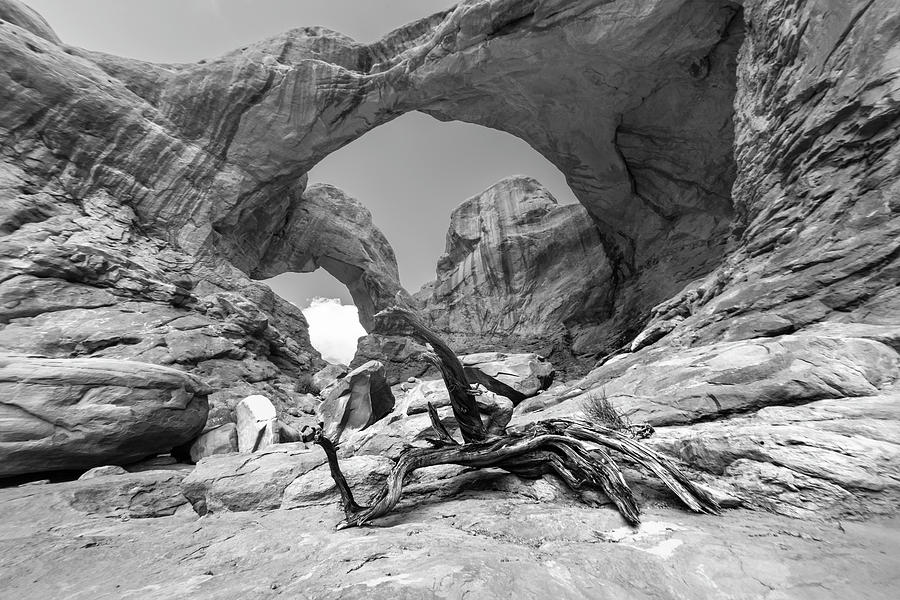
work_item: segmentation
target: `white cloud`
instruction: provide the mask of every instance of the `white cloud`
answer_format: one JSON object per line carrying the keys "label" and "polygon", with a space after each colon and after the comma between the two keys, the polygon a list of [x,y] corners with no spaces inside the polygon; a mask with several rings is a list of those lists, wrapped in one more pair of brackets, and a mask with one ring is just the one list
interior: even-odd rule
{"label": "white cloud", "polygon": [[309,307],[301,309],[309,324],[310,342],[322,355],[324,359],[333,363],[338,362],[349,365],[355,353],[358,338],[367,334],[360,324],[356,307],[352,305],[342,305],[340,299],[332,298],[313,298]]}

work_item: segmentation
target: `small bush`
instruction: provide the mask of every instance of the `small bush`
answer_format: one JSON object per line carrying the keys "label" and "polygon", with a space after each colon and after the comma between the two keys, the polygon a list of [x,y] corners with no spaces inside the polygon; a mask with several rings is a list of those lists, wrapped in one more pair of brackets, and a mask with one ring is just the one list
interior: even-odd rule
{"label": "small bush", "polygon": [[297,393],[306,394],[319,395],[321,391],[314,382],[312,376],[308,374],[304,374],[299,377],[296,384],[295,390]]}
{"label": "small bush", "polygon": [[636,439],[646,439],[654,434],[655,430],[649,423],[643,423],[633,424],[628,417],[623,415],[609,402],[604,389],[598,393],[594,392],[590,393],[582,403],[582,409],[586,417],[593,423],[598,424]]}
{"label": "small bush", "polygon": [[593,392],[589,394],[582,404],[582,409],[587,418],[591,421],[617,431],[624,431],[629,429],[631,425],[627,418],[620,414],[608,400],[605,390],[601,390],[599,393]]}

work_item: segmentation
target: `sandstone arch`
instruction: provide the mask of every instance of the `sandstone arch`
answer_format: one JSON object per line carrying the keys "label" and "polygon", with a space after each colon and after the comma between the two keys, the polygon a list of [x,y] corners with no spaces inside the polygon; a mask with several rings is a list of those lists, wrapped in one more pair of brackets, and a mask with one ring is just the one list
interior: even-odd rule
{"label": "sandstone arch", "polygon": [[[245,274],[265,271],[266,248],[283,228],[306,171],[326,154],[411,109],[503,129],[527,141],[562,170],[592,217],[612,266],[610,303],[593,314],[607,314],[584,339],[581,350],[601,352],[631,341],[649,317],[654,321],[638,345],[684,329],[686,342],[794,329],[836,313],[887,314],[896,303],[886,291],[897,250],[892,244],[872,245],[863,236],[846,248],[838,240],[859,235],[863,222],[846,216],[855,197],[871,203],[897,179],[876,164],[855,174],[854,148],[876,148],[882,157],[897,141],[884,133],[895,112],[889,91],[891,61],[862,61],[848,44],[862,34],[881,41],[885,58],[892,43],[890,9],[884,2],[842,7],[816,22],[818,6],[784,9],[795,29],[777,31],[777,2],[633,1],[473,0],[395,31],[369,46],[320,28],[297,29],[212,60],[190,65],[158,65],[66,47],[18,0],[5,0],[0,52],[9,68],[0,74],[0,122],[3,128],[4,194],[12,198],[4,228],[15,233],[67,211],[137,233],[174,253],[165,261],[119,261],[118,240],[65,236],[52,244],[61,261],[51,269],[33,262],[7,263],[11,275],[63,276],[64,281],[93,281],[154,262],[138,279],[158,282],[176,302],[191,302],[193,288],[250,289]],[[827,177],[844,183],[819,192],[803,173],[822,173],[838,155],[849,157],[846,168]],[[865,84],[829,78],[821,66],[842,64],[881,92],[858,96]],[[86,245],[109,262],[97,272],[67,261]],[[797,235],[812,213],[839,222],[840,235],[826,226],[807,236]],[[740,264],[769,256],[775,247],[786,248],[768,267],[747,269]],[[876,210],[884,240],[895,239],[896,221]],[[301,321],[284,306],[275,319],[291,331]],[[823,249],[831,264],[810,262],[811,248]],[[712,303],[729,285],[739,297]],[[810,284],[798,291],[791,281],[799,271]],[[127,298],[135,287],[105,282]],[[834,283],[852,281],[850,294],[830,289]],[[738,106],[737,137],[731,136],[733,106]],[[789,307],[761,320],[758,315],[775,306]],[[797,45],[828,50],[797,54]],[[796,199],[782,215],[780,198]],[[791,66],[778,71],[766,56]],[[731,326],[735,312],[744,316],[740,326]],[[803,121],[824,105],[826,114]],[[755,28],[745,41],[744,21]],[[804,117],[785,119],[786,108]],[[822,268],[844,273],[829,278]]]}
{"label": "sandstone arch", "polygon": [[371,213],[359,202],[333,186],[316,184],[306,188],[293,202],[285,219],[283,228],[275,233],[265,246],[259,265],[248,274],[257,279],[266,279],[287,272],[311,272],[321,267],[347,287],[359,312],[360,322],[367,331],[372,330],[374,314],[399,299],[404,301],[408,295],[400,285],[396,259],[393,250],[385,237],[373,223]]}
{"label": "sandstone arch", "polygon": [[[412,109],[505,130],[527,141],[562,170],[599,228],[604,247],[614,263],[615,317],[593,337],[620,339],[650,307],[717,265],[731,218],[730,186],[734,175],[730,132],[736,51],[742,39],[740,8],[731,2],[548,2],[498,0],[467,3],[394,31],[376,44],[364,45],[320,28],[300,28],[207,62],[190,65],[157,65],[59,46],[49,46],[36,53],[19,44],[7,47],[13,59],[36,67],[28,82],[16,81],[14,69],[5,101],[26,88],[35,105],[56,107],[39,113],[19,108],[4,116],[21,147],[40,131],[57,165],[42,165],[45,177],[55,172],[81,190],[105,189],[126,200],[142,223],[193,255],[226,258],[246,273],[266,271],[264,247],[283,228],[297,183],[316,161],[374,127]],[[89,91],[58,79],[62,67],[91,82]]]}

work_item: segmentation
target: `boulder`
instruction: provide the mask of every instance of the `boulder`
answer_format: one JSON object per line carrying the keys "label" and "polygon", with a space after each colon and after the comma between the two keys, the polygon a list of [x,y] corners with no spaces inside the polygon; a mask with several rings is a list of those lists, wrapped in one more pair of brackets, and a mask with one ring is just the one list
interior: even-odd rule
{"label": "boulder", "polygon": [[549,386],[553,378],[553,366],[541,356],[533,353],[519,354],[508,354],[495,352],[464,355],[460,358],[470,382],[481,384],[493,392],[507,397],[516,404],[527,398],[534,396]]}
{"label": "boulder", "polygon": [[345,429],[356,430],[364,429],[390,413],[396,403],[393,394],[385,379],[383,365],[377,361],[369,361],[349,373],[335,386],[329,391],[327,396],[318,409],[318,417],[324,424],[325,434],[336,443]]}
{"label": "boulder", "polygon": [[[451,406],[450,396],[444,380],[421,381],[407,392],[400,405],[399,410],[403,416],[409,416],[427,413],[429,402],[437,409],[447,408]],[[485,426],[492,432],[499,432],[510,421],[513,411],[513,402],[506,397],[494,393],[478,383],[474,388],[477,394],[475,398]]]}
{"label": "boulder", "polygon": [[283,443],[287,443],[305,441],[300,429],[297,428],[278,420],[277,425],[279,442]]}
{"label": "boulder", "polygon": [[120,475],[129,473],[126,469],[116,465],[108,465],[106,466],[96,467],[89,470],[82,474],[78,479],[81,480],[86,480],[101,477]]}
{"label": "boulder", "polygon": [[315,387],[322,391],[348,373],[350,368],[342,364],[328,364],[326,367],[315,373],[312,377],[312,381]]}
{"label": "boulder", "polygon": [[[281,508],[286,509],[326,504],[334,504],[341,501],[328,465],[324,464],[296,478],[283,492]],[[394,464],[388,457],[371,455],[346,457],[340,460],[341,470],[357,502],[366,506],[372,495],[380,488]]]}
{"label": "boulder", "polygon": [[182,483],[182,491],[199,514],[210,512],[272,509],[280,506],[285,488],[299,476],[324,463],[326,455],[318,448],[308,448],[301,443],[275,445],[250,455],[238,454],[214,455],[202,459]]}
{"label": "boulder", "polygon": [[126,465],[149,456],[167,452],[197,436],[205,425],[208,409],[206,398],[209,389],[193,376],[171,368],[138,362],[106,359],[55,359],[28,357],[17,355],[0,355],[0,476],[70,469],[85,469],[106,465]]}
{"label": "boulder", "polygon": [[71,507],[79,511],[92,515],[137,518],[153,518],[173,515],[179,508],[188,504],[188,500],[181,492],[181,483],[186,473],[182,471],[162,470],[119,474],[115,476],[97,477],[64,485],[62,492],[67,498]]}
{"label": "boulder", "polygon": [[239,451],[238,444],[237,426],[233,423],[229,423],[206,431],[194,441],[189,450],[189,455],[192,462],[197,463],[203,458],[217,454],[224,454]]}
{"label": "boulder", "polygon": [[482,421],[488,434],[499,435],[503,434],[513,415],[514,404],[511,400],[487,390],[478,385],[478,394],[476,397],[476,404],[480,412]]}
{"label": "boulder", "polygon": [[238,450],[243,453],[249,453],[258,451],[278,443],[279,439],[278,434],[276,410],[267,397],[259,395],[254,395],[245,398],[238,403],[235,409]]}
{"label": "boulder", "polygon": [[411,385],[410,389],[406,391],[401,404],[403,413],[407,415],[413,415],[427,412],[427,406],[429,402],[437,408],[445,407],[450,405],[450,397],[445,383],[442,379],[434,380],[422,381]]}
{"label": "boulder", "polygon": [[421,377],[430,371],[436,372],[433,366],[422,355],[426,348],[409,337],[398,335],[389,335],[373,333],[359,338],[357,345],[357,349],[350,367],[355,368],[372,360],[377,360],[385,366],[385,377],[389,385],[395,385],[412,377]]}
{"label": "boulder", "polygon": [[[66,519],[75,513],[83,528],[85,522],[92,523],[91,528],[108,526],[94,519],[88,520],[85,516],[115,518],[115,522],[123,522],[132,519],[164,517],[171,516],[184,509],[191,513],[187,499],[181,492],[181,482],[186,472],[168,470],[131,473],[112,465],[92,470],[93,474],[74,481],[65,481],[42,485],[40,494],[35,493],[35,484],[3,490],[12,492],[12,506],[6,505],[3,510],[22,515],[25,503],[36,508],[34,515],[40,514],[43,519]],[[83,531],[68,538],[78,544],[77,548],[89,548],[104,538]],[[155,537],[145,531],[143,537]],[[30,526],[27,521],[23,521],[22,526]],[[5,499],[8,503],[10,499],[8,494]],[[33,539],[33,535],[23,539]]]}

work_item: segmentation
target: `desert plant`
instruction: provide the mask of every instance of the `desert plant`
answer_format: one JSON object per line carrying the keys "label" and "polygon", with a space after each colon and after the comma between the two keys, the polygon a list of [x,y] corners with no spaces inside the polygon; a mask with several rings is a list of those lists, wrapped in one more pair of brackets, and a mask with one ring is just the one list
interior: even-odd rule
{"label": "desert plant", "polygon": [[614,453],[653,473],[693,511],[716,514],[720,506],[708,491],[692,482],[673,461],[634,439],[604,425],[569,419],[550,419],[498,432],[486,430],[462,364],[450,348],[409,310],[392,307],[376,315],[401,322],[417,340],[432,347],[434,352],[428,354],[440,369],[450,395],[451,407],[463,441],[456,440],[445,427],[433,405],[428,404],[434,438],[428,438],[431,448],[407,446],[401,453],[379,493],[374,497],[370,506],[362,506],[357,503],[341,470],[335,445],[319,428],[312,437],[324,450],[344,508],[345,518],[337,527],[341,528],[361,526],[390,512],[400,500],[406,476],[416,469],[437,465],[452,464],[478,468],[497,467],[525,478],[536,478],[549,473],[557,475],[572,489],[587,494],[602,491],[611,499],[629,524],[635,525],[640,522],[640,508],[614,458]]}
{"label": "desert plant", "polygon": [[600,424],[616,431],[627,431],[631,424],[627,417],[623,416],[612,404],[608,399],[605,389],[605,387],[598,392],[589,392],[583,401],[581,406],[582,410],[586,417],[590,422]]}

